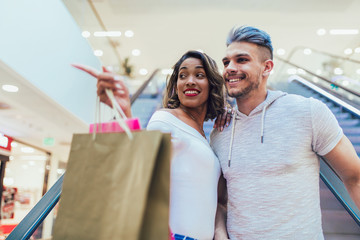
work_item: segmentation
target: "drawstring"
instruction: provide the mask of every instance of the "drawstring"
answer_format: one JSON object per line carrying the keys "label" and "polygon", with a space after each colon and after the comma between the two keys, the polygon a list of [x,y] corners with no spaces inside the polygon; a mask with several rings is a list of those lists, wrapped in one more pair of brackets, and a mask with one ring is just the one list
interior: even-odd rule
{"label": "drawstring", "polygon": [[267,106],[268,105],[265,105],[262,112],[261,123],[261,143],[263,143],[264,133],[264,122],[265,114]]}
{"label": "drawstring", "polygon": [[236,118],[236,114],[237,112],[235,111],[232,117],[233,121],[232,126],[231,136],[229,149],[228,160],[228,166],[229,168],[231,164],[232,148],[233,143],[235,128]]}
{"label": "drawstring", "polygon": [[[236,116],[237,112],[235,111],[232,117],[233,121],[232,120],[232,125],[231,136],[229,149],[228,160],[228,167],[232,166],[231,165],[232,149],[234,137],[235,132]],[[266,109],[268,106],[269,105],[265,105],[262,111],[261,122],[261,143],[263,143],[264,137],[264,124]]]}

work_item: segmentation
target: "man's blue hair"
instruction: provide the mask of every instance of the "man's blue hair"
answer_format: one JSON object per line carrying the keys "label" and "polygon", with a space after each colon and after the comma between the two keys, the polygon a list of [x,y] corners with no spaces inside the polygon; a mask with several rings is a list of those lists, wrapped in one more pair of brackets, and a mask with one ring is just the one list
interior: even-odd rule
{"label": "man's blue hair", "polygon": [[246,42],[253,43],[259,46],[261,46],[267,48],[270,52],[271,59],[273,59],[273,49],[271,39],[269,35],[264,31],[254,27],[248,26],[241,26],[239,27],[234,27],[230,32],[227,38],[226,43],[227,46],[234,42]]}

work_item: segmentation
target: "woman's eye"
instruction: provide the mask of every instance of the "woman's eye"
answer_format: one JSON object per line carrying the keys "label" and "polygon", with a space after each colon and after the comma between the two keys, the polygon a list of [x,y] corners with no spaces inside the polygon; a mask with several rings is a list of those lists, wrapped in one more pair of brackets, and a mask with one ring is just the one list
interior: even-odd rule
{"label": "woman's eye", "polygon": [[179,78],[182,79],[183,79],[187,76],[184,74],[179,74]]}
{"label": "woman's eye", "polygon": [[204,78],[205,76],[205,74],[201,73],[197,74],[197,77],[200,78]]}

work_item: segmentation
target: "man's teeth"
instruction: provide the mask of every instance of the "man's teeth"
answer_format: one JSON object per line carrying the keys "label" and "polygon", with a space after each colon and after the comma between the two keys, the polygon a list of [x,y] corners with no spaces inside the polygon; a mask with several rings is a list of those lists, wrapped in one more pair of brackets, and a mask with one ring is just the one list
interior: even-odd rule
{"label": "man's teeth", "polygon": [[240,81],[240,79],[238,78],[236,79],[229,79],[229,81],[230,83]]}
{"label": "man's teeth", "polygon": [[199,92],[194,90],[192,91],[185,91],[185,94],[196,94]]}

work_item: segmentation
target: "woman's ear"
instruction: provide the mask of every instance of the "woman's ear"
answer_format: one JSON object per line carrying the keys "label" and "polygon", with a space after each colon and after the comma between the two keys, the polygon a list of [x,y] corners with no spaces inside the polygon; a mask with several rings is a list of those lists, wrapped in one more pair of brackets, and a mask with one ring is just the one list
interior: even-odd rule
{"label": "woman's ear", "polygon": [[262,75],[265,77],[268,77],[273,69],[274,65],[273,61],[270,59],[266,60],[265,59],[264,66],[264,70]]}

